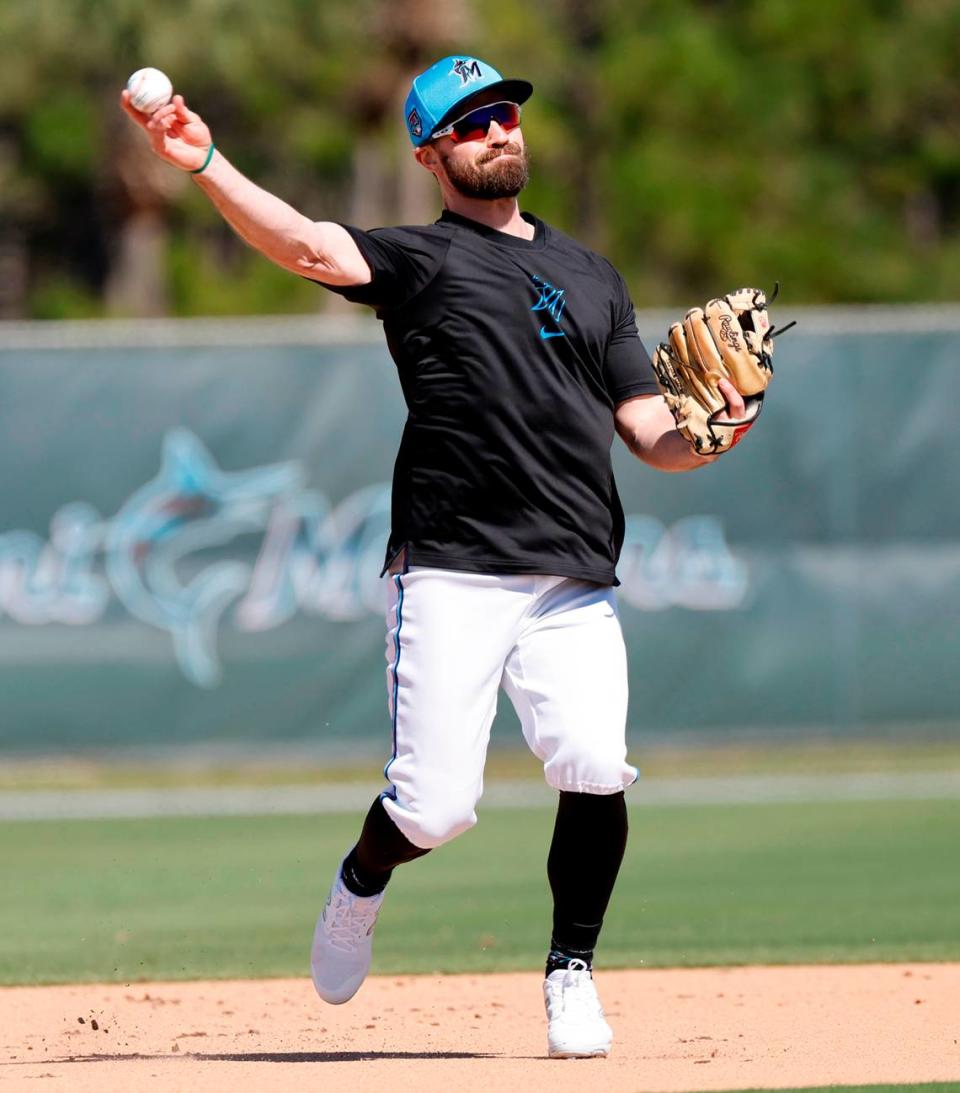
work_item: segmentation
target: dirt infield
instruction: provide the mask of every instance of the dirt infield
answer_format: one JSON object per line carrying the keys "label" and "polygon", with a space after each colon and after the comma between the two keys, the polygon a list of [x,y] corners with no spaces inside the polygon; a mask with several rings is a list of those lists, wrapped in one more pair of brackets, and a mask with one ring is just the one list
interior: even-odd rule
{"label": "dirt infield", "polygon": [[351,1005],[330,1008],[317,1000],[308,980],[232,981],[1,989],[0,998],[0,1090],[150,1091],[288,1090],[306,1088],[379,1092],[390,1087],[435,1091],[549,1090],[554,1093],[720,1090],[745,1088],[960,1080],[960,963],[597,972],[597,982],[617,1038],[608,1060],[551,1061],[545,1058],[545,1026],[537,974],[371,978]]}

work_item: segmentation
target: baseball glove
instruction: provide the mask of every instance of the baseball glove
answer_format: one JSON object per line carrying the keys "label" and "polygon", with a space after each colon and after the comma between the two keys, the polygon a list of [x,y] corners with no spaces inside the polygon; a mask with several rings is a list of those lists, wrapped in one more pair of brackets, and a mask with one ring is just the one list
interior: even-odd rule
{"label": "baseball glove", "polygon": [[[660,343],[653,356],[653,366],[661,392],[677,423],[677,428],[699,455],[711,455],[727,451],[739,442],[759,416],[765,391],[773,375],[772,362],[774,329],[770,324],[765,294],[759,289],[743,288],[687,312],[683,322],[670,325],[668,342]],[[717,418],[726,408],[726,402],[718,387],[719,379],[728,379],[743,396],[747,408],[741,421],[721,421]],[[776,299],[778,285],[770,300]]]}

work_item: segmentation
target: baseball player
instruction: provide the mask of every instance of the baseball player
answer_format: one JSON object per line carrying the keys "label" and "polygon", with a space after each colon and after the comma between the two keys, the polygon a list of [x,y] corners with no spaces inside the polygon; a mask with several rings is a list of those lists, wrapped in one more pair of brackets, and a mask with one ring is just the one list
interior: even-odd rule
{"label": "baseball player", "polygon": [[[546,868],[555,905],[544,974],[550,1057],[606,1056],[613,1040],[592,979],[592,959],[627,841],[625,790],[638,776],[626,759],[627,665],[613,588],[625,523],[610,464],[615,430],[637,458],[662,471],[692,471],[717,457],[681,436],[675,391],[665,400],[637,331],[628,289],[613,265],[517,205],[529,173],[520,110],[534,89],[523,79],[505,79],[482,59],[455,55],[441,59],[414,79],[403,116],[416,160],[437,179],[444,212],[434,224],[372,230],[308,219],[243,176],[214,145],[209,129],[178,95],[149,119],[122,102],[162,158],[188,172],[241,237],[275,263],[377,311],[409,412],[394,470],[391,534],[384,564],[387,593],[387,687],[393,749],[384,771],[388,785],[371,805],[357,842],[344,857],[316,926],[311,966],[316,990],[328,1003],[345,1003],[357,992],[370,967],[373,929],[393,868],[425,854],[475,825],[489,734],[500,687],[516,707],[526,742],[543,764],[546,780],[558,792],[558,810]],[[742,424],[751,414],[736,386],[722,378],[711,427]]]}

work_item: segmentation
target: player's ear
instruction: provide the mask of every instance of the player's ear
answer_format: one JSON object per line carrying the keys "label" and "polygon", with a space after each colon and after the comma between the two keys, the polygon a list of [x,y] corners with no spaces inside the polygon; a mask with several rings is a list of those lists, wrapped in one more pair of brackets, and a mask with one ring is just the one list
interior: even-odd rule
{"label": "player's ear", "polygon": [[436,170],[439,165],[439,158],[432,144],[427,144],[413,149],[414,155],[418,163],[425,168],[435,174]]}

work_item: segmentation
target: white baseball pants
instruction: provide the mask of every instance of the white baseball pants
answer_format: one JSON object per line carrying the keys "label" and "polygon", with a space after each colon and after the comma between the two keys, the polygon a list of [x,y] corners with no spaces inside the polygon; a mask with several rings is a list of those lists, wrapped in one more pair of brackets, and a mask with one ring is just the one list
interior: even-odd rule
{"label": "white baseball pants", "polygon": [[415,566],[389,576],[386,644],[388,705],[393,727],[393,754],[384,771],[392,786],[383,793],[384,808],[408,840],[420,848],[436,847],[473,826],[483,787],[483,769],[499,689],[502,685],[516,709],[527,745],[543,763],[546,780],[555,789],[598,794],[618,793],[637,779],[637,769],[626,763],[627,668],[625,651],[613,589],[563,577],[486,575]]}

